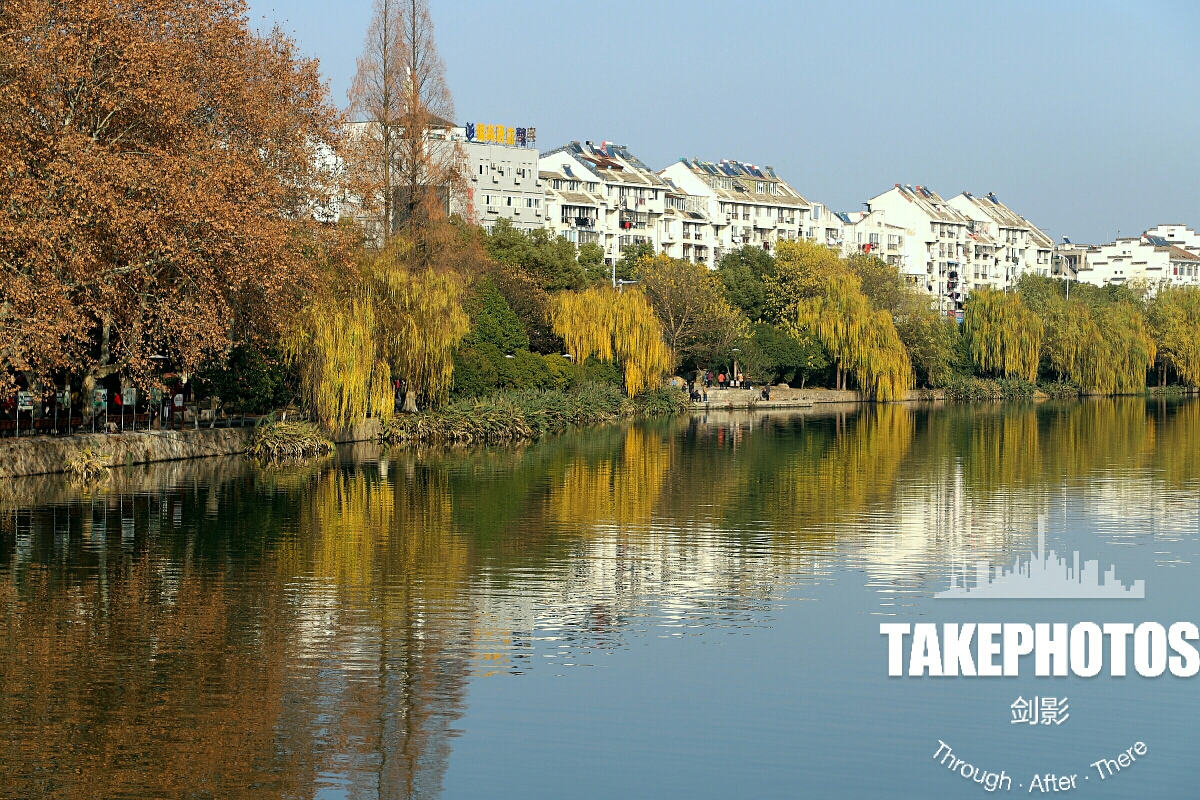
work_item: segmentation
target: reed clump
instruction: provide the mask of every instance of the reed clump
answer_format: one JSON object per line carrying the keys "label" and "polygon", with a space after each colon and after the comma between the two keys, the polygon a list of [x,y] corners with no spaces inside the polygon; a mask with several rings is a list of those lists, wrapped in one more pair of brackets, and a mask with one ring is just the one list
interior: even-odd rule
{"label": "reed clump", "polygon": [[687,396],[682,391],[666,388],[652,390],[635,399],[626,398],[617,386],[590,382],[572,391],[550,390],[543,391],[531,390],[503,392],[481,399],[453,403],[437,411],[395,417],[384,426],[383,439],[389,443],[434,441],[491,444],[533,439],[575,426],[594,425],[629,416],[651,416],[678,413],[691,408]]}
{"label": "reed clump", "polygon": [[70,475],[85,482],[97,481],[107,473],[107,466],[103,455],[97,449],[85,447],[74,452],[66,459],[65,468]]}
{"label": "reed clump", "polygon": [[307,422],[268,421],[256,426],[246,452],[251,456],[266,461],[273,461],[304,458],[328,454],[334,450],[334,445],[314,424]]}

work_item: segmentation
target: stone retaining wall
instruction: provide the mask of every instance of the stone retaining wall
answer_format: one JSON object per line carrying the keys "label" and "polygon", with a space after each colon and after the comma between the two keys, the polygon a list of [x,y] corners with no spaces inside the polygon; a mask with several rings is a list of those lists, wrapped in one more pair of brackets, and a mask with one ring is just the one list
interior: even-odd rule
{"label": "stone retaining wall", "polygon": [[[114,467],[136,464],[244,454],[253,431],[253,427],[240,428],[129,432],[117,434],[81,434],[57,437],[6,438],[0,441],[0,479],[41,474],[64,472],[70,459],[81,450],[87,448],[100,454],[106,465]],[[337,443],[379,440],[380,424],[378,419],[368,419],[363,423],[337,432],[330,437]]]}
{"label": "stone retaining wall", "polygon": [[[695,408],[777,408],[800,407],[824,403],[858,403],[863,401],[859,392],[851,390],[835,390],[820,388],[808,388],[804,389],[771,387],[770,401],[761,399],[761,386],[751,390],[733,389],[722,390],[715,388],[707,390],[708,402],[695,404]],[[904,402],[944,400],[944,393],[940,390],[929,391],[912,390]]]}

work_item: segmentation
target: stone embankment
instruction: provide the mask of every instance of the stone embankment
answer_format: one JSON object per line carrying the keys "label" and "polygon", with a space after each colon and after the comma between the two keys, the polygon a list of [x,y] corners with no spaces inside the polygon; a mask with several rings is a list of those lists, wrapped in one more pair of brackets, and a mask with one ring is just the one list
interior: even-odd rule
{"label": "stone embankment", "polygon": [[[80,434],[56,437],[7,438],[0,441],[0,479],[22,476],[64,472],[72,458],[85,448],[99,455],[105,465],[112,467],[218,456],[231,456],[246,452],[254,428],[230,428],[130,432],[117,434]],[[340,431],[330,437],[337,443],[378,440],[380,436],[379,420],[371,419],[360,425]]]}
{"label": "stone embankment", "polygon": [[[863,401],[858,391],[811,388],[806,389],[771,387],[769,400],[762,398],[762,387],[749,390],[737,389],[719,389],[715,387],[707,391],[707,402],[694,403],[694,408],[710,410],[728,408],[740,409],[757,408],[761,409],[776,408],[805,408],[815,404],[836,403],[858,403]],[[944,400],[944,393],[940,390],[912,390],[904,402]]]}

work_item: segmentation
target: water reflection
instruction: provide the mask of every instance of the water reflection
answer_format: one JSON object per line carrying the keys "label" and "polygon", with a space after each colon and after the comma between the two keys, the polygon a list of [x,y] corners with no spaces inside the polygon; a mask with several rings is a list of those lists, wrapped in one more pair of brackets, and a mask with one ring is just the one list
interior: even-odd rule
{"label": "water reflection", "polygon": [[865,571],[882,611],[936,591],[945,567],[968,557],[1005,561],[1036,527],[1036,517],[1070,494],[1113,522],[1147,517],[1164,540],[1196,531],[1200,403],[1109,399],[1081,403],[1016,406],[836,408],[798,413],[715,413],[690,419],[617,425],[507,450],[390,451],[363,445],[325,461],[263,469],[233,458],[117,470],[103,483],[86,487],[55,476],[12,481],[0,496],[0,719],[0,786],[18,796],[432,797],[442,787],[471,682],[498,673],[519,674],[584,667],[646,630],[669,636],[769,626],[784,591],[818,585],[838,565]]}

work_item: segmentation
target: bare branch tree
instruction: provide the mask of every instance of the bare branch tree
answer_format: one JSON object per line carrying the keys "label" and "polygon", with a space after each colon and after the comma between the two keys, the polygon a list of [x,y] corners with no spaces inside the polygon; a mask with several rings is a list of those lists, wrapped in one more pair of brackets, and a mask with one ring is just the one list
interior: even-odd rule
{"label": "bare branch tree", "polygon": [[427,0],[376,0],[373,18],[349,97],[352,114],[357,122],[348,164],[354,191],[368,214],[378,213],[381,230],[376,240],[385,243],[400,229],[420,240],[420,234],[445,216],[450,195],[464,188],[462,149],[449,139],[455,107],[445,79],[444,65],[438,53]]}

